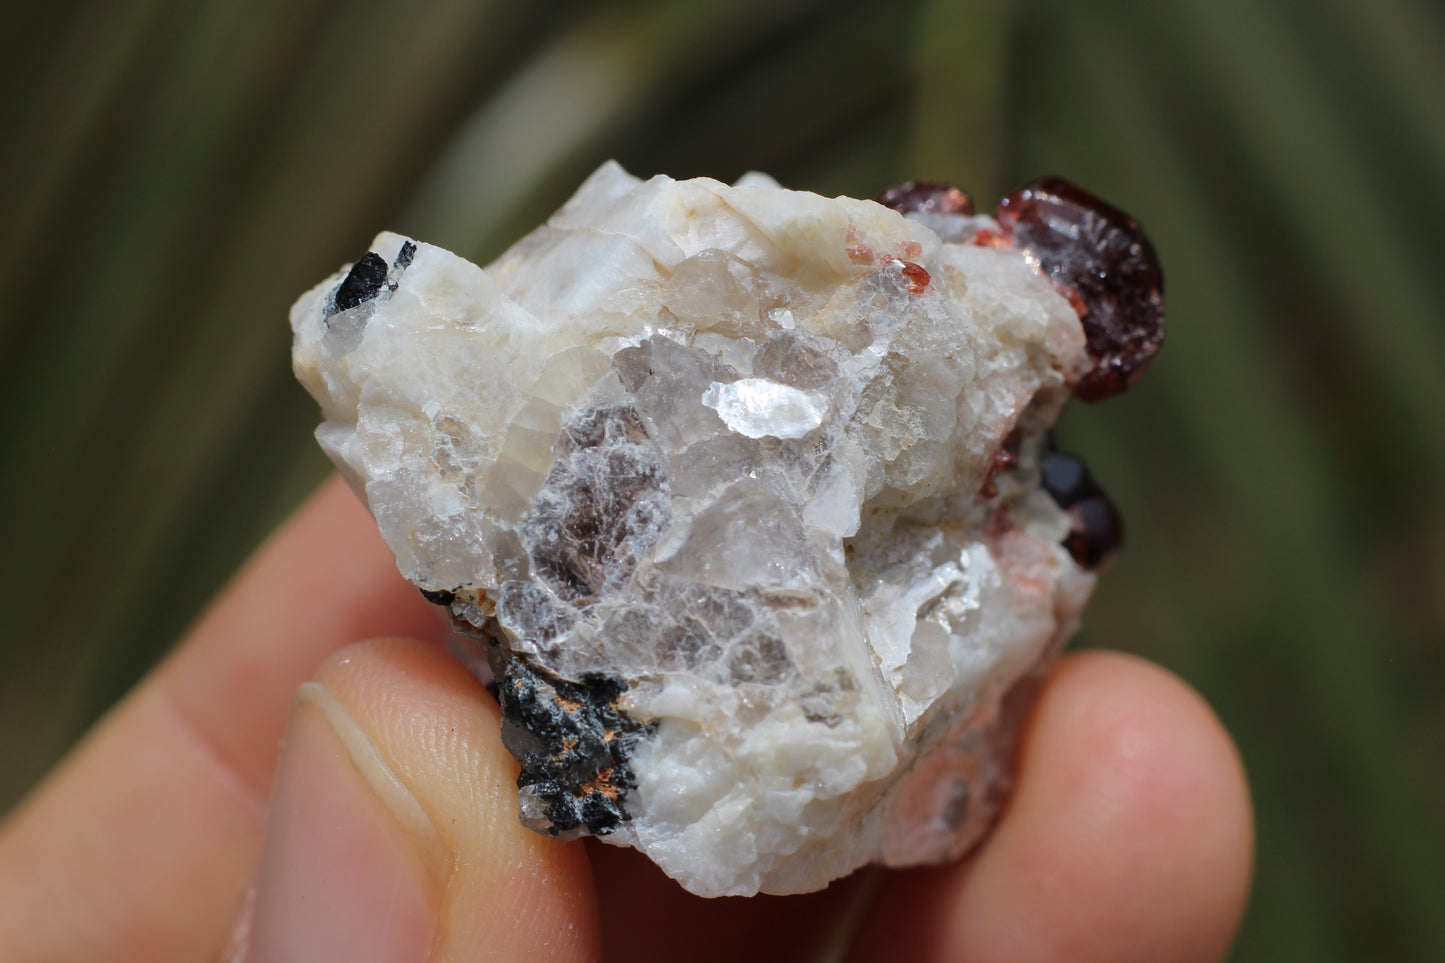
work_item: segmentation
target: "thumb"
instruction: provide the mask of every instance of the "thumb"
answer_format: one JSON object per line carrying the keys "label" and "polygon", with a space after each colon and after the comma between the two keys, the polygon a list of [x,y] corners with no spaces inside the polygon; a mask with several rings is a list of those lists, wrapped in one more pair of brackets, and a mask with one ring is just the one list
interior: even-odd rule
{"label": "thumb", "polygon": [[382,640],[344,648],[321,667],[314,681],[301,686],[284,743],[257,882],[249,943],[239,957],[249,963],[338,960],[372,963],[480,958],[579,961],[596,957],[595,900],[583,849],[538,836],[518,825],[514,764],[499,740],[497,705],[458,663],[433,647],[407,640]]}

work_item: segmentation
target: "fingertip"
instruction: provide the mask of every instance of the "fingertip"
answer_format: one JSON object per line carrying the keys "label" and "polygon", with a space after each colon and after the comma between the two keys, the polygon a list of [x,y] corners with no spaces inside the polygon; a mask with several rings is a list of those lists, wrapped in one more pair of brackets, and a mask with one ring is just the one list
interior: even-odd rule
{"label": "fingertip", "polygon": [[263,797],[269,792],[278,741],[289,720],[291,697],[298,685],[312,676],[321,661],[347,643],[380,632],[429,639],[439,646],[446,635],[445,618],[397,572],[395,560],[364,506],[337,476],[324,483],[259,549],[189,632],[186,640],[152,676]]}
{"label": "fingertip", "polygon": [[343,706],[423,811],[442,841],[439,853],[423,854],[445,880],[437,959],[469,959],[484,948],[498,958],[590,959],[595,953],[597,927],[590,871],[582,846],[546,838],[523,828],[517,819],[516,764],[500,742],[498,708],[483,686],[457,661],[433,645],[412,639],[388,638],[354,644],[332,654],[320,666],[313,682]]}
{"label": "fingertip", "polygon": [[395,704],[406,700],[407,714],[417,718],[431,718],[455,711],[460,703],[468,706],[470,711],[499,720],[499,710],[481,682],[459,661],[428,640],[399,636],[387,636],[351,643],[327,655],[316,669],[313,681],[375,713],[395,712],[402,707]]}
{"label": "fingertip", "polygon": [[899,905],[928,945],[920,959],[1074,960],[1216,960],[1227,950],[1243,909],[1252,867],[1253,827],[1246,780],[1233,743],[1208,705],[1176,676],[1139,658],[1093,651],[1063,659],[1045,686],[1023,733],[1016,792],[990,841],[965,865],[912,874],[889,898],[912,892],[912,909]]}
{"label": "fingertip", "polygon": [[[1109,948],[1109,960],[1216,960],[1226,952],[1242,913],[1252,870],[1253,842],[1252,808],[1243,766],[1230,736],[1207,703],[1179,677],[1148,661],[1121,653],[1087,652],[1065,659],[1044,691],[1023,743],[1017,804],[1000,827],[1001,849],[981,854],[979,872],[995,871],[1021,895],[1054,911],[1058,947]],[[1030,945],[1042,931],[1017,922],[1015,932]],[[1063,958],[1058,951],[1040,958]]]}

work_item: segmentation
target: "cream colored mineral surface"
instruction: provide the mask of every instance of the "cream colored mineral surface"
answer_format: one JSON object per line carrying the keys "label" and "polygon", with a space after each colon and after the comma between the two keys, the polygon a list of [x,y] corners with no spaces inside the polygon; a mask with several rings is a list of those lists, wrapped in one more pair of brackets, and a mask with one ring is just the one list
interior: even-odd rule
{"label": "cream colored mineral surface", "polygon": [[992,220],[955,215],[919,222],[872,202],[787,191],[757,174],[732,187],[710,180],[636,179],[609,162],[550,220],[485,269],[429,244],[381,233],[364,260],[310,290],[292,308],[297,376],[323,407],[319,441],[373,513],[405,576],[444,605],[492,665],[506,717],[503,737],[522,763],[521,816],[533,829],[568,836],[589,831],[643,851],[691,892],[712,895],[811,891],[871,860],[897,866],[948,859],[968,849],[987,828],[1005,788],[1016,691],[1065,640],[1094,581],[1060,545],[1070,522],[1038,484],[1043,437],[1088,361],[1076,310],[1014,249],[970,243]]}

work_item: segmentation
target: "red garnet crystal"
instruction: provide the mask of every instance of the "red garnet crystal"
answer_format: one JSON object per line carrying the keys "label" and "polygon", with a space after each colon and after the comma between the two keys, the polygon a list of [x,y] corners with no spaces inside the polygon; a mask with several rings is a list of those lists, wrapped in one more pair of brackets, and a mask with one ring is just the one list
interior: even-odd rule
{"label": "red garnet crystal", "polygon": [[1137,221],[1072,183],[1055,176],[1036,180],[1003,199],[994,216],[1011,244],[1035,258],[1041,270],[1070,292],[1079,311],[1093,367],[1076,386],[1075,394],[1088,403],[1105,399],[1126,390],[1147,369],[1163,342],[1162,272],[1156,253]]}
{"label": "red garnet crystal", "polygon": [[968,194],[948,184],[925,182],[910,182],[891,188],[878,197],[877,202],[903,214],[916,213],[928,213],[944,215],[972,215],[974,211],[972,200]]}

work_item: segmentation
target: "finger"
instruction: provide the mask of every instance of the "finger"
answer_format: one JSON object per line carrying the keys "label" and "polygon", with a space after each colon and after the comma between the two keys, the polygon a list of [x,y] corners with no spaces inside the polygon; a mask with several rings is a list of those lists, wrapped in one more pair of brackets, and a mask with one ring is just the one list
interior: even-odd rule
{"label": "finger", "polygon": [[419,641],[391,640],[353,645],[324,663],[315,682],[303,685],[286,739],[259,877],[248,963],[346,960],[352,963],[471,960],[581,961],[596,958],[596,918],[584,849],[530,833],[516,820],[516,765],[500,743],[497,705],[459,663]]}
{"label": "finger", "polygon": [[1108,961],[1210,961],[1223,956],[1237,928],[1251,873],[1253,834],[1247,789],[1239,759],[1227,734],[1204,702],[1177,678],[1143,661],[1118,654],[1089,653],[1065,659],[1045,687],[1024,735],[1016,793],[994,834],[974,858],[960,865],[897,874],[871,909],[851,960]]}
{"label": "finger", "polygon": [[311,677],[326,656],[343,645],[363,639],[384,636],[413,637],[440,642],[445,636],[445,621],[400,574],[368,511],[338,478],[332,478],[272,540],[203,617],[186,642],[158,672],[156,680],[198,730],[202,730],[245,779],[268,793],[280,738],[289,716],[296,687]]}
{"label": "finger", "polygon": [[214,954],[256,869],[275,760],[297,686],[310,677],[324,657],[347,642],[379,632],[437,637],[442,629],[429,605],[402,580],[364,508],[334,479],[267,542],[171,657],[107,716],[49,779],[11,814],[0,835],[0,959],[200,959]]}

